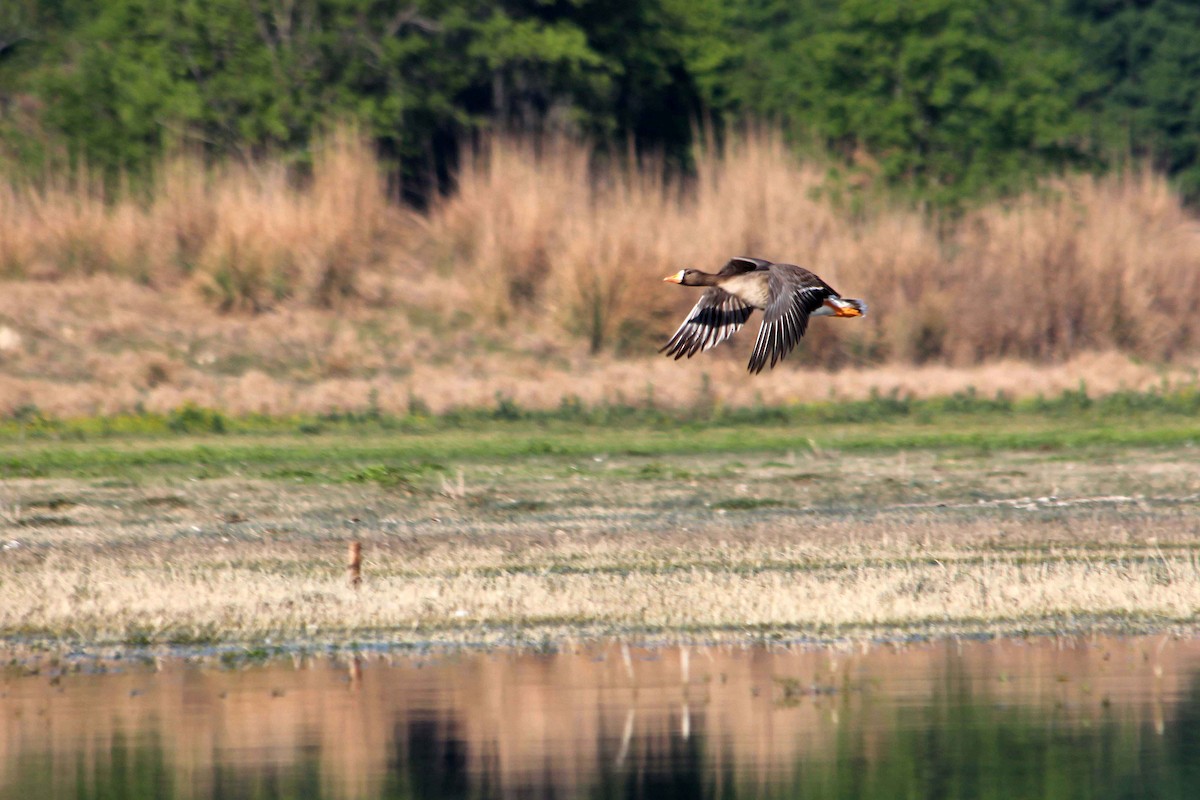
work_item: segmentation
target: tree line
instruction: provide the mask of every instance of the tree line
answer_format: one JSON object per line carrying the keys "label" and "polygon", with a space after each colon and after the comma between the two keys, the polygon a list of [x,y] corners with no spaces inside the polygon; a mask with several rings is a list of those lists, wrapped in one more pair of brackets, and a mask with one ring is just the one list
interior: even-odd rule
{"label": "tree line", "polygon": [[304,164],[313,143],[333,121],[353,120],[366,130],[412,200],[450,183],[456,154],[484,131],[564,132],[594,141],[598,152],[655,154],[669,168],[686,170],[697,131],[715,136],[752,119],[781,126],[798,147],[815,146],[849,168],[862,170],[922,200],[942,205],[1016,190],[1041,174],[1068,169],[1104,169],[1138,158],[1171,175],[1189,200],[1200,200],[1200,6],[1192,0],[5,0],[0,6],[0,169],[36,171],[81,162],[110,176],[143,176],[166,149],[185,145],[217,157],[282,156]]}

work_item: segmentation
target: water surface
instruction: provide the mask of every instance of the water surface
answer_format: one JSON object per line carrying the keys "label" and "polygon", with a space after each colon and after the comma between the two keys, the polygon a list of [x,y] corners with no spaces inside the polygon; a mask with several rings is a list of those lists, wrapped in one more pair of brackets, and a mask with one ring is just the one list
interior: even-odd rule
{"label": "water surface", "polygon": [[1200,794],[1200,640],[1160,638],[1073,638],[844,646],[640,648],[613,643],[548,654],[518,651],[299,656],[264,663],[223,665],[217,659],[43,663],[9,668],[0,682],[0,798],[469,798],[509,797],[1184,798]]}

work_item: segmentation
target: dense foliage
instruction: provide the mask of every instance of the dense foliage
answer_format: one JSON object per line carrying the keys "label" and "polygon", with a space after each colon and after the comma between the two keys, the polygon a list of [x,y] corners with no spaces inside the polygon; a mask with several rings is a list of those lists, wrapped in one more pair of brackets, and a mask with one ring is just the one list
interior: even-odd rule
{"label": "dense foliage", "polygon": [[140,174],[164,148],[190,144],[215,155],[291,154],[303,162],[313,138],[333,120],[354,119],[367,127],[413,197],[448,178],[455,154],[480,131],[502,127],[535,132],[563,130],[592,138],[602,148],[663,152],[669,165],[686,166],[693,131],[764,118],[782,123],[797,142],[816,142],[865,172],[940,203],[1009,190],[1039,173],[1074,166],[1102,167],[1127,156],[1147,158],[1176,177],[1192,199],[1200,196],[1200,6],[1189,0],[456,0],[8,0],[0,6],[0,156],[29,170],[69,158],[114,173]]}

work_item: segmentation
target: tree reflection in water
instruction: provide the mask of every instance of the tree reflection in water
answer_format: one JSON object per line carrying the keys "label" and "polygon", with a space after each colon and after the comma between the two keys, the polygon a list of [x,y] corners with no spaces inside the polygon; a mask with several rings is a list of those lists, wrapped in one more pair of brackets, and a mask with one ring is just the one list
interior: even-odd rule
{"label": "tree reflection in water", "polygon": [[851,798],[944,797],[1169,798],[1198,796],[1200,779],[1200,641],[1158,639],[945,643],[858,649],[692,649],[690,662],[673,648],[638,651],[627,661],[616,646],[565,654],[475,653],[422,661],[391,656],[368,661],[347,680],[345,665],[327,660],[226,670],[176,666],[157,671],[5,678],[0,693],[0,798],[484,798],[493,797],[702,798],[772,797]]}

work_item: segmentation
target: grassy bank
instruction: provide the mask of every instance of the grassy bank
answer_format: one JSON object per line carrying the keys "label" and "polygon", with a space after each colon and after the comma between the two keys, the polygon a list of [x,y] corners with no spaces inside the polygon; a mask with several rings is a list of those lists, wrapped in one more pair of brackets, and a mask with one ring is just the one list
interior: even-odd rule
{"label": "grassy bank", "polygon": [[[1193,453],[1200,436],[1192,394],[1092,398],[1078,392],[1049,400],[1017,402],[964,396],[931,402],[880,397],[861,403],[747,411],[710,408],[702,418],[642,408],[523,410],[510,404],[454,417],[229,418],[191,408],[172,415],[61,422],[29,419],[1,431],[3,549],[0,553],[0,633],[10,640],[47,640],[67,646],[295,642],[525,642],[605,635],[699,638],[815,637],[1077,630],[1191,630],[1200,601],[1200,471]],[[345,582],[345,556],[350,540],[364,545],[364,583],[356,590]]]}
{"label": "grassy bank", "polygon": [[405,470],[445,469],[456,460],[611,454],[641,456],[699,453],[939,450],[1069,449],[1090,446],[1190,446],[1200,440],[1200,392],[1193,389],[1146,393],[1124,392],[1092,398],[1083,388],[1051,398],[983,398],[972,392],[934,399],[875,395],[864,401],[750,408],[727,408],[708,403],[681,410],[639,406],[589,406],[567,401],[554,410],[525,409],[501,396],[492,408],[463,410],[441,415],[416,412],[398,417],[377,411],[306,416],[229,415],[188,405],[172,412],[58,420],[47,418],[32,410],[0,422],[0,477],[116,476],[166,468],[182,474],[270,477],[279,472],[314,480],[377,474],[379,481],[400,480]]}

